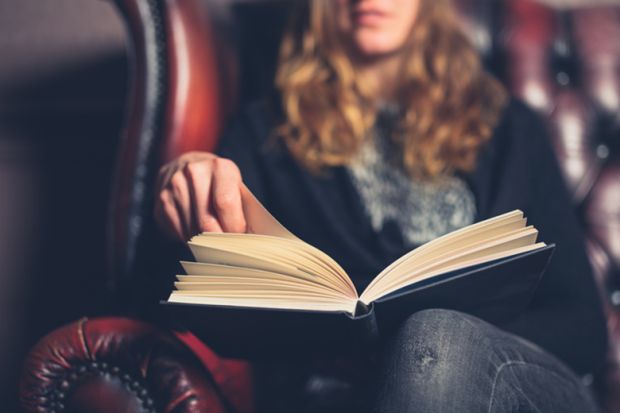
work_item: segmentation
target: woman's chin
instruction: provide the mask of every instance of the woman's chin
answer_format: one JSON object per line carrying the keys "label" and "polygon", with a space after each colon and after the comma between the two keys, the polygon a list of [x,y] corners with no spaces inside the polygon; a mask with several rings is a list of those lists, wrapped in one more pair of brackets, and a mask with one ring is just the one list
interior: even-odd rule
{"label": "woman's chin", "polygon": [[402,42],[398,42],[393,39],[379,38],[375,37],[371,39],[367,38],[361,38],[357,37],[354,41],[355,48],[359,56],[365,60],[375,60],[383,57],[392,56],[402,50]]}

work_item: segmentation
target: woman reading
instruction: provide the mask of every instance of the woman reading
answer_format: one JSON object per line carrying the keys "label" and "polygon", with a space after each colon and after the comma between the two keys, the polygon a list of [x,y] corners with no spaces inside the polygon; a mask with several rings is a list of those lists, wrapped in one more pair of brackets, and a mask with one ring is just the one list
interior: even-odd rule
{"label": "woman reading", "polygon": [[[307,242],[320,248],[341,263],[360,290],[384,267],[410,249],[463,226],[514,209],[522,209],[547,242],[557,242],[558,249],[530,307],[521,317],[505,325],[493,326],[470,315],[446,310],[427,310],[412,314],[377,355],[380,361],[357,373],[360,384],[352,393],[359,411],[394,412],[492,412],[525,411],[594,412],[597,406],[577,375],[596,371],[602,366],[606,343],[605,326],[579,228],[542,124],[526,107],[510,99],[501,85],[483,70],[477,54],[461,32],[448,0],[311,0],[302,4],[283,39],[276,79],[277,93],[247,108],[233,122],[221,140],[217,153],[188,153],[162,167],[155,213],[160,226],[171,236],[183,241],[202,231],[244,232],[246,226],[239,193],[243,182],[289,230]],[[283,411],[315,411],[293,397]]]}

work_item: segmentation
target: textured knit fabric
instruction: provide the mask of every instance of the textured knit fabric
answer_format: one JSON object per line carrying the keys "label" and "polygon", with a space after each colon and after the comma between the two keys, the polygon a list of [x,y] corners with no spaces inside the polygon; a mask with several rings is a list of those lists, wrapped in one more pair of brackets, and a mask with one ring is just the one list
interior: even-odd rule
{"label": "textured knit fabric", "polygon": [[424,243],[450,232],[473,223],[475,216],[475,199],[467,184],[459,177],[445,176],[431,180],[413,179],[407,174],[403,166],[400,148],[393,142],[397,110],[390,107],[380,112],[376,126],[352,163],[346,167],[353,184],[361,198],[364,209],[374,230],[378,232],[391,221],[395,223],[406,244],[412,246]]}
{"label": "textured knit fabric", "polygon": [[[541,239],[548,243],[557,243],[555,254],[528,310],[516,320],[502,327],[539,345],[558,357],[579,373],[597,371],[603,364],[606,346],[606,329],[599,300],[584,247],[580,226],[575,216],[548,138],[540,120],[521,103],[511,102],[495,130],[492,138],[480,152],[476,169],[470,173],[456,176],[465,182],[475,199],[475,222],[515,209],[523,210],[531,223],[539,229]],[[241,170],[245,182],[280,222],[305,241],[320,248],[339,262],[349,274],[360,292],[384,267],[411,249],[397,221],[388,220],[377,230],[372,224],[362,198],[353,184],[347,168],[335,167],[314,175],[298,164],[281,142],[273,136],[274,129],[282,119],[278,106],[267,100],[250,106],[233,120],[220,142],[218,153],[235,161]]]}

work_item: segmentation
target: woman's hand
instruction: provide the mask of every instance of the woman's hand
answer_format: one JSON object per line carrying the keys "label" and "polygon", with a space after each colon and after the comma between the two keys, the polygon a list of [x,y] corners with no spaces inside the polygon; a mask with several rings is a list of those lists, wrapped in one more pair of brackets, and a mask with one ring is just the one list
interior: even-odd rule
{"label": "woman's hand", "polygon": [[160,228],[173,238],[186,241],[192,236],[201,232],[245,232],[246,226],[241,199],[241,189],[242,181],[239,169],[234,162],[207,152],[189,152],[164,165],[160,170],[156,190],[155,219]]}

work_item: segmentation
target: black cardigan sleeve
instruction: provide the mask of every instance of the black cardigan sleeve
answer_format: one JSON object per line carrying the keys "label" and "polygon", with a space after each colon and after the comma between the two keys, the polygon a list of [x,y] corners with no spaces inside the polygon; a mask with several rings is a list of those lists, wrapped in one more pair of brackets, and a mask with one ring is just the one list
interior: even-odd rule
{"label": "black cardigan sleeve", "polygon": [[266,203],[265,196],[266,180],[261,165],[261,152],[265,147],[266,137],[269,133],[267,124],[268,120],[262,104],[255,103],[239,113],[230,120],[220,138],[215,152],[219,156],[230,159],[239,167],[244,183],[261,202]]}
{"label": "black cardigan sleeve", "polygon": [[556,250],[529,311],[505,328],[540,345],[555,354],[581,374],[597,372],[603,365],[607,344],[606,327],[600,301],[585,248],[583,235],[547,134],[542,122],[533,115],[529,121],[532,133],[522,137],[530,148],[528,152],[531,158],[530,193],[526,214],[530,223],[536,226],[543,241],[557,244]]}

